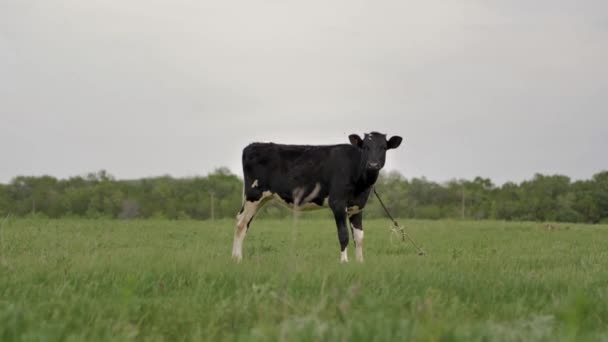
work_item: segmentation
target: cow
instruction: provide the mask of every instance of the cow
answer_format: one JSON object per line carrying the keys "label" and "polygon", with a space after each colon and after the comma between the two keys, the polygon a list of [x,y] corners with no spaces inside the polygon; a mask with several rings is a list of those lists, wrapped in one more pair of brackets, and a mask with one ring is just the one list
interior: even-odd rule
{"label": "cow", "polygon": [[349,220],[355,246],[357,261],[363,262],[363,236],[362,213],[372,189],[385,163],[386,150],[398,148],[402,141],[401,136],[394,136],[387,140],[385,134],[374,132],[363,135],[363,139],[357,134],[349,135],[350,144],[326,145],[287,145],[271,143],[252,143],[243,149],[242,162],[244,177],[243,204],[237,216],[233,243],[232,258],[237,262],[242,261],[242,244],[254,217],[260,208],[270,200],[275,200],[296,211],[329,207],[334,215],[340,246],[340,262],[348,262],[347,249],[349,238],[347,219]]}

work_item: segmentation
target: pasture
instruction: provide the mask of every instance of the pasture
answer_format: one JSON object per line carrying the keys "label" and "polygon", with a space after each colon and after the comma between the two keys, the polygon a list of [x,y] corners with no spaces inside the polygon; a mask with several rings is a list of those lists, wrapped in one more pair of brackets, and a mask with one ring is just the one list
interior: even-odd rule
{"label": "pasture", "polygon": [[592,225],[449,221],[402,221],[406,228],[426,250],[427,256],[417,256],[412,246],[391,238],[386,220],[365,221],[365,264],[354,263],[354,247],[351,239],[348,264],[339,264],[339,245],[333,219],[255,220],[244,244],[244,261],[236,265],[230,260],[234,221],[146,221],[13,219],[0,226],[0,340],[56,341],[63,340],[238,341],[378,341],[499,340],[503,341],[608,340],[608,226]]}

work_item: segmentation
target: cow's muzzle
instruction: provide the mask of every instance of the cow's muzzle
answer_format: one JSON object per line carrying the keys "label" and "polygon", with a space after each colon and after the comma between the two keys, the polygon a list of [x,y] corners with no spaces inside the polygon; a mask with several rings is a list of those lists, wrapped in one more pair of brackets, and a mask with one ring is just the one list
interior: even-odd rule
{"label": "cow's muzzle", "polygon": [[381,166],[379,163],[375,163],[372,162],[368,163],[367,168],[370,170],[380,170]]}

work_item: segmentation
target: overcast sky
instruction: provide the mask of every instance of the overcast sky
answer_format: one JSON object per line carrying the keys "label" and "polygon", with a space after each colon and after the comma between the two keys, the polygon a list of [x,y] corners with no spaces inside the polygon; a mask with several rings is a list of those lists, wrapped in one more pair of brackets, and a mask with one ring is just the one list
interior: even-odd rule
{"label": "overcast sky", "polygon": [[404,145],[388,154],[387,169],[401,171],[406,177],[423,176],[439,182],[453,178],[489,177],[499,183],[527,179],[537,172],[565,174],[575,179],[586,178],[608,167],[608,1],[519,0],[321,1],[273,1],[29,0],[0,0],[0,182],[7,182],[16,175],[51,175],[63,178],[105,168],[119,179],[168,174],[179,177],[205,174],[220,166],[227,166],[240,176],[240,150],[251,141],[317,144],[346,143],[348,134],[375,130],[404,137]]}

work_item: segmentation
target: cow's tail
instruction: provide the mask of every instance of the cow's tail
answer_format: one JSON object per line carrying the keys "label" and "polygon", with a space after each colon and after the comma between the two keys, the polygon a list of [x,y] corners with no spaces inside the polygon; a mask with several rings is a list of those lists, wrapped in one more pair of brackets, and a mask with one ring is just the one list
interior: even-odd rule
{"label": "cow's tail", "polygon": [[246,195],[245,192],[247,180],[246,163],[247,154],[249,149],[250,145],[249,145],[243,149],[242,156],[242,166],[243,174],[242,195],[242,205],[240,210],[237,216],[243,212],[246,199]]}

